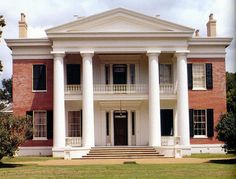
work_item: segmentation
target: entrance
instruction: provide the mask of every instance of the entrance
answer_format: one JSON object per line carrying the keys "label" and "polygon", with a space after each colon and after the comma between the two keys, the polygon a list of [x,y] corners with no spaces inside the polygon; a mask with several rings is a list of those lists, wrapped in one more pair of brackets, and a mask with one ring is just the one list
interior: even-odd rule
{"label": "entrance", "polygon": [[114,145],[128,145],[128,133],[127,120],[128,122],[127,117],[127,111],[114,111]]}

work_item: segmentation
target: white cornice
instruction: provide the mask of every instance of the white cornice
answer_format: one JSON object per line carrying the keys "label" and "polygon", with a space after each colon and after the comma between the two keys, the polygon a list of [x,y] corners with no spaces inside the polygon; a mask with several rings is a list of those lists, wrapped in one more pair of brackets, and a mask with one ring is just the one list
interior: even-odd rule
{"label": "white cornice", "polygon": [[9,48],[15,47],[26,46],[52,46],[52,42],[49,39],[45,38],[32,38],[28,39],[5,39],[6,42]]}
{"label": "white cornice", "polygon": [[226,47],[229,45],[230,45],[231,42],[233,38],[223,37],[207,37],[205,38],[192,38],[189,40],[189,44],[190,46],[193,45],[222,45]]}
{"label": "white cornice", "polygon": [[75,32],[65,32],[51,33],[47,36],[52,39],[57,38],[191,38],[192,36],[192,32],[174,32],[160,31],[158,32],[103,32],[79,32],[81,33]]}

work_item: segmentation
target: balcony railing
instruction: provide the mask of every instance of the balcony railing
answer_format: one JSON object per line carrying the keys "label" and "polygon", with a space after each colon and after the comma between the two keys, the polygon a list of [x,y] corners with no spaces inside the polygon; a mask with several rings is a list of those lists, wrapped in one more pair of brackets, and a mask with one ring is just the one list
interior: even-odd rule
{"label": "balcony railing", "polygon": [[[94,84],[94,94],[148,94],[148,85],[146,84]],[[65,88],[65,94],[72,95],[76,95],[82,94],[82,85],[66,85]],[[160,94],[173,94],[175,93],[174,86],[173,84],[160,84]]]}

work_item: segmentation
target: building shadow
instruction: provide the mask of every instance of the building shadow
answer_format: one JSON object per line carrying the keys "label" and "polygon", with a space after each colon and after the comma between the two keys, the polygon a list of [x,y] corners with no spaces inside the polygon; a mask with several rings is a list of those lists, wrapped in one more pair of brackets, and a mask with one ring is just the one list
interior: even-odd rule
{"label": "building shadow", "polygon": [[214,159],[209,161],[208,163],[222,164],[236,164],[236,158],[232,158],[230,159]]}

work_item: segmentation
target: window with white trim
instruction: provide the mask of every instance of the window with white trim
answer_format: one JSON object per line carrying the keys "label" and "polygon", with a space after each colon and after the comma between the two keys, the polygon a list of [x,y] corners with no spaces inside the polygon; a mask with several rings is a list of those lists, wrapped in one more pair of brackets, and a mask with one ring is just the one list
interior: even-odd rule
{"label": "window with white trim", "polygon": [[81,111],[69,111],[68,114],[68,137],[81,137]]}
{"label": "window with white trim", "polygon": [[34,116],[33,123],[34,134],[33,138],[36,139],[46,139],[47,137],[47,115],[46,111],[34,111],[34,113],[33,118]]}
{"label": "window with white trim", "polygon": [[193,83],[193,89],[206,89],[206,79],[205,64],[194,64],[192,65]]}
{"label": "window with white trim", "polygon": [[206,136],[207,134],[207,115],[206,110],[193,110],[193,120],[194,132],[194,136]]}
{"label": "window with white trim", "polygon": [[159,74],[160,80],[160,84],[168,84],[172,83],[172,65],[170,64],[160,64],[160,70]]}

